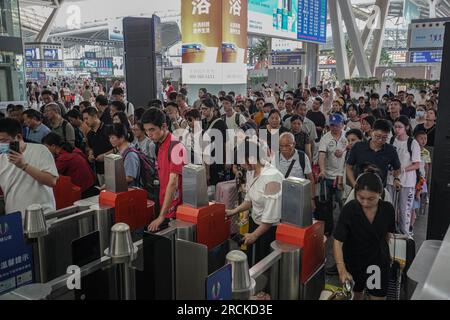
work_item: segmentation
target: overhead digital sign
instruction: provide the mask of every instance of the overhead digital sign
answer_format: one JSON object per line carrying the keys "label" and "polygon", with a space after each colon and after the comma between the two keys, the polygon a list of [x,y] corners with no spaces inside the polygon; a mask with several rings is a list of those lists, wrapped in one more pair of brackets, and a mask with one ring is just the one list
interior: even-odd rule
{"label": "overhead digital sign", "polygon": [[412,51],[414,52],[410,52],[410,63],[441,63],[442,61],[442,51]]}
{"label": "overhead digital sign", "polygon": [[254,33],[280,38],[320,43],[326,43],[326,38],[327,0],[249,0],[248,5],[248,31]]}
{"label": "overhead digital sign", "polygon": [[58,49],[45,49],[44,47],[43,51],[44,59],[47,60],[59,60],[58,51]]}
{"label": "overhead digital sign", "polygon": [[40,55],[39,48],[29,48],[25,49],[25,54],[26,60],[38,60],[40,59]]}

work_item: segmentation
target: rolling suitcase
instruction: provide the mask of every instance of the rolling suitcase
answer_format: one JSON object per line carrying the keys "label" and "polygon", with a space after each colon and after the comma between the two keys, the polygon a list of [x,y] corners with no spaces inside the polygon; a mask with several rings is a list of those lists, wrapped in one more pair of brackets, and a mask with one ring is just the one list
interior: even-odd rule
{"label": "rolling suitcase", "polygon": [[[404,297],[408,297],[411,291],[409,287],[408,279],[406,274],[414,259],[416,254],[416,250],[415,241],[409,237],[401,234],[394,234],[393,238],[390,239],[389,246],[391,257],[393,261],[390,272],[388,290],[388,300],[399,300],[403,291]],[[398,217],[399,203],[399,194],[396,190],[393,200],[396,217]]]}
{"label": "rolling suitcase", "polygon": [[[235,179],[230,181],[221,182],[216,185],[215,201],[221,203],[225,204],[225,209],[233,209],[237,207],[238,203],[238,189],[237,184]],[[231,234],[239,233],[239,216],[235,215],[232,219],[230,224],[231,228]]]}

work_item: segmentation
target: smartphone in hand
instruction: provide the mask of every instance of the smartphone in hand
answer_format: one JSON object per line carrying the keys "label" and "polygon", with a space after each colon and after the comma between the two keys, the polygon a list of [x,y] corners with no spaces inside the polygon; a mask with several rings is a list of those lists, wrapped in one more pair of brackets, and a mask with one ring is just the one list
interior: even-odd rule
{"label": "smartphone in hand", "polygon": [[9,143],[11,144],[10,145],[9,147],[10,151],[14,151],[18,153],[20,153],[20,146],[18,141],[13,141]]}

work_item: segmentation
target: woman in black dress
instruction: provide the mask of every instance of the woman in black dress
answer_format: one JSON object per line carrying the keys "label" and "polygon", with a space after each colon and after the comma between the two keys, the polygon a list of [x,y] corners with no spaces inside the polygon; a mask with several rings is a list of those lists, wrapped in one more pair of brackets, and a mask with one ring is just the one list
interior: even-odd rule
{"label": "woman in black dress", "polygon": [[358,177],[355,188],[356,199],[345,205],[340,216],[334,235],[334,255],[341,282],[349,281],[354,283],[354,300],[362,300],[364,295],[365,288],[371,300],[382,300],[386,299],[389,269],[391,260],[388,243],[391,236],[395,231],[395,210],[391,204],[380,199],[383,193],[383,184],[381,179],[377,174],[369,172]]}

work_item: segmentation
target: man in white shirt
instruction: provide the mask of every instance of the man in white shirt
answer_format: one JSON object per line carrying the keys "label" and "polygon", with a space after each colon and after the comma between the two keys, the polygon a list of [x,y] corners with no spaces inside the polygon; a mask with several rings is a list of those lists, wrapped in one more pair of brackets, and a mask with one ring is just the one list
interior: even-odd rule
{"label": "man in white shirt", "polygon": [[[315,184],[309,157],[304,152],[295,149],[295,138],[293,134],[289,132],[286,132],[282,134],[281,133],[279,145],[280,151],[275,156],[275,167],[281,172],[285,178],[292,177],[307,179],[311,181],[311,195],[312,199],[311,203],[313,212],[315,209],[315,203],[314,199],[315,193]],[[303,160],[299,158],[303,156]]]}
{"label": "man in white shirt", "polygon": [[245,118],[242,114],[235,112],[234,108],[233,107],[233,97],[228,95],[222,98],[222,103],[225,114],[221,116],[223,117],[222,118],[226,123],[228,129],[235,129],[233,130],[239,129],[240,126],[246,123],[246,119]]}
{"label": "man in white shirt", "polygon": [[[45,214],[46,213],[56,210],[55,200],[52,188],[57,184],[58,173],[53,156],[47,148],[42,145],[25,143],[22,135],[22,128],[19,122],[14,119],[6,118],[0,120],[0,187],[3,191],[5,196],[5,209],[6,213],[12,213],[20,211],[23,217],[28,206],[35,204],[40,204]],[[11,142],[18,142],[19,152],[12,151],[9,147]]]}
{"label": "man in white shirt", "polygon": [[134,124],[134,110],[135,112],[134,105],[130,102],[125,100],[124,94],[124,90],[121,88],[114,88],[112,92],[112,97],[114,101],[118,101],[122,102],[125,106],[125,111],[131,123]]}
{"label": "man in white shirt", "polygon": [[[319,178],[324,179],[326,184],[328,199],[332,205],[333,195],[340,208],[342,208],[342,193],[344,188],[343,184],[343,180],[345,164],[345,156],[347,144],[348,143],[343,130],[344,120],[340,114],[336,113],[331,115],[329,119],[330,127],[330,131],[321,138],[319,145],[319,163],[320,171]],[[333,215],[330,211],[330,216],[331,230],[333,223]],[[328,208],[334,208],[331,204]]]}

